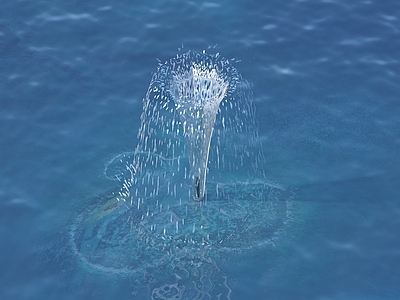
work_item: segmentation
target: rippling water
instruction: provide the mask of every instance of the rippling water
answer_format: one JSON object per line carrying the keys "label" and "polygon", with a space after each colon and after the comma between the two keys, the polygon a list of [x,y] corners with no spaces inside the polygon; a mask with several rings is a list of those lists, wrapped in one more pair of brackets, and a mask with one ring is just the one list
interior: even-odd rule
{"label": "rippling water", "polygon": [[133,150],[137,142],[136,133],[140,123],[141,103],[158,60],[164,61],[175,55],[179,48],[201,50],[209,47],[229,58],[242,61],[235,66],[253,86],[261,137],[268,164],[264,169],[270,179],[295,191],[294,208],[297,225],[289,229],[275,248],[230,257],[225,273],[229,275],[230,299],[397,299],[400,295],[400,249],[399,227],[400,206],[397,188],[399,184],[400,108],[399,93],[400,6],[397,1],[268,1],[220,1],[216,2],[152,1],[120,2],[116,4],[104,2],[84,2],[10,1],[0,6],[0,299],[137,299],[130,281],[104,279],[81,270],[72,257],[59,249],[66,249],[66,229],[90,200],[116,185],[104,176],[104,167],[115,155]]}

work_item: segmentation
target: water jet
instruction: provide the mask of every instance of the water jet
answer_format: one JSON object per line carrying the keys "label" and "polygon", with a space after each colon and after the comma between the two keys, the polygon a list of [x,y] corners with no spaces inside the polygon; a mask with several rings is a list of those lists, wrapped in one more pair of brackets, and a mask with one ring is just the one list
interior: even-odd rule
{"label": "water jet", "polygon": [[[73,252],[87,270],[111,275],[127,276],[139,286],[150,286],[153,299],[175,295],[175,299],[206,299],[218,297],[228,299],[231,291],[226,277],[221,270],[224,264],[223,254],[238,254],[275,244],[290,219],[288,211],[291,194],[282,187],[267,180],[264,173],[266,165],[258,133],[250,85],[241,77],[231,61],[216,54],[189,52],[181,54],[159,65],[152,78],[143,103],[137,146],[132,153],[120,155],[111,160],[104,174],[121,182],[121,190],[96,199],[76,220],[70,230],[70,242]],[[110,170],[117,170],[113,177]]]}

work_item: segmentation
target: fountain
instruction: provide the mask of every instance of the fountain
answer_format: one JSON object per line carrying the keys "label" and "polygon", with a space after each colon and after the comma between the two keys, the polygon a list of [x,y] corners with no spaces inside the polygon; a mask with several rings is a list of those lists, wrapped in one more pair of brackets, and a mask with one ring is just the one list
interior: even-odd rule
{"label": "fountain", "polygon": [[[187,146],[190,165],[190,176],[193,181],[193,198],[200,201],[204,196],[205,191],[206,175],[210,145],[216,117],[221,102],[226,96],[230,82],[228,76],[231,70],[214,62],[210,63],[201,59],[196,59],[196,55],[189,55],[182,60],[173,64],[170,73],[171,81],[167,83],[174,100],[178,114],[180,118]],[[234,82],[231,82],[231,90]]]}
{"label": "fountain", "polygon": [[231,62],[217,54],[199,53],[190,51],[179,55],[158,66],[157,72],[153,76],[143,103],[137,148],[133,152],[119,155],[107,164],[105,174],[110,177],[111,170],[118,170],[114,177],[123,185],[120,190],[93,200],[91,206],[82,212],[71,227],[70,244],[78,260],[88,271],[130,278],[134,290],[138,291],[146,285],[150,299],[229,299],[231,290],[222,270],[224,253],[238,254],[274,244],[287,224],[290,193],[278,185],[268,182],[264,176],[265,161],[258,135],[251,90]]}

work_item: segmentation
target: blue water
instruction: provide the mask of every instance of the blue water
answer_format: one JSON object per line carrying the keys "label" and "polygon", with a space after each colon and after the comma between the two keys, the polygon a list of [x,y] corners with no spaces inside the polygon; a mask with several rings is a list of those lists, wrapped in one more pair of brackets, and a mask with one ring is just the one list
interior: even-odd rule
{"label": "blue water", "polygon": [[73,257],[63,250],[59,256],[47,257],[47,253],[58,253],[56,249],[66,249],[66,229],[88,199],[114,186],[103,174],[105,164],[118,153],[133,150],[137,142],[136,135],[140,123],[141,103],[158,60],[164,61],[176,55],[181,47],[199,51],[210,46],[226,57],[241,60],[235,67],[253,85],[262,142],[268,163],[266,171],[270,180],[295,190],[294,213],[299,221],[295,228],[289,228],[274,251],[259,251],[250,255],[240,254],[230,259],[229,285],[232,289],[231,299],[400,299],[400,205],[398,189],[400,182],[400,103],[400,3],[396,1],[365,0],[361,1],[328,0],[322,1],[209,1],[143,1],[111,3],[102,1],[2,1],[0,8],[0,299],[137,299],[129,282],[92,277],[73,265]]}

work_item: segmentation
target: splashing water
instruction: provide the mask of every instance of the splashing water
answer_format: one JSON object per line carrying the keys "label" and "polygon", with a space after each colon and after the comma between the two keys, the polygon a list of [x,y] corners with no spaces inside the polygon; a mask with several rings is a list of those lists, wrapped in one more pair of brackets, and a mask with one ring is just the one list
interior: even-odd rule
{"label": "splashing water", "polygon": [[[168,84],[170,90],[173,96],[176,108],[180,118],[188,149],[191,177],[193,181],[193,198],[200,201],[204,196],[205,190],[206,174],[211,138],[218,109],[221,101],[225,98],[229,84],[227,74],[230,70],[221,64],[210,63],[203,60],[196,61],[193,57],[188,57],[193,60],[185,68],[186,60],[180,62],[173,65],[170,71],[172,79]],[[217,72],[217,67],[221,67],[222,71]]]}
{"label": "splashing water", "polygon": [[117,193],[112,193],[94,201],[91,207],[81,214],[71,228],[70,235],[71,246],[82,265],[93,271],[130,277],[135,290],[147,285],[150,299],[229,299],[231,290],[220,269],[222,253],[239,253],[272,244],[282,232],[288,220],[289,193],[279,186],[270,184],[265,178],[263,170],[266,166],[258,137],[251,91],[230,61],[220,56],[188,51],[159,66],[150,83],[143,105],[137,147],[133,153],[119,155],[107,165],[105,175],[110,176],[110,170],[118,170],[114,177],[122,182],[122,189]]}
{"label": "splashing water", "polygon": [[[216,117],[219,110],[222,117],[221,121],[223,128],[219,130],[215,150],[219,151],[220,143],[225,141],[222,131],[231,132],[230,143],[234,142],[233,136],[239,138],[241,134],[250,134],[252,138],[256,138],[250,128],[254,129],[254,120],[243,118],[240,114],[253,114],[251,104],[232,97],[235,92],[239,97],[238,84],[244,84],[235,68],[225,59],[200,53],[187,52],[159,66],[158,72],[154,75],[144,102],[144,109],[141,117],[142,123],[138,134],[139,142],[135,153],[149,153],[148,157],[139,154],[130,168],[133,177],[124,183],[126,189],[121,195],[123,200],[136,201],[138,207],[147,198],[160,193],[159,177],[151,176],[146,166],[153,165],[156,169],[164,165],[160,157],[175,162],[173,177],[179,177],[171,188],[174,192],[173,196],[177,197],[175,190],[189,179],[192,183],[192,199],[201,200],[205,193],[207,167],[208,163],[211,139],[213,134]],[[220,108],[221,101],[223,106],[229,105],[230,110],[236,110],[233,121],[226,115],[230,112],[225,109],[223,114]],[[235,147],[246,147],[252,144],[244,143],[240,145],[232,144],[231,151]],[[223,159],[225,155],[217,153],[215,156]],[[178,173],[183,170],[183,174]]]}

